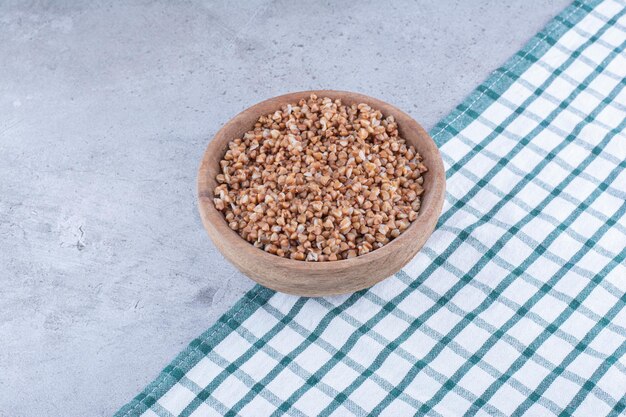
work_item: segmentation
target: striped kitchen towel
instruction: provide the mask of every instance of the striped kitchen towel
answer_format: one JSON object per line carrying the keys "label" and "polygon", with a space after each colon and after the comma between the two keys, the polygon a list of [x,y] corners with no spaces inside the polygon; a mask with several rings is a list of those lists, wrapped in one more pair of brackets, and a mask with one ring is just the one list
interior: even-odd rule
{"label": "striped kitchen towel", "polygon": [[437,228],[423,249],[400,273],[368,290],[345,296],[322,298],[299,298],[256,287],[204,334],[190,344],[143,392],[118,412],[117,416],[364,416],[559,415],[592,416],[623,415],[626,405],[626,171],[626,54],[626,4],[621,0],[590,1],[574,2],[432,130],[432,136],[440,146],[447,170],[447,199]]}

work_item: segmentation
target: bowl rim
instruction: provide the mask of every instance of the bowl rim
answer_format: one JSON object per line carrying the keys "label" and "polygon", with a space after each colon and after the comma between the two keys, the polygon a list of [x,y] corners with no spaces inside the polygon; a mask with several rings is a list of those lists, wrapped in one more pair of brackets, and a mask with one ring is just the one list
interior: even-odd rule
{"label": "bowl rim", "polygon": [[[315,267],[316,271],[331,273],[365,264],[375,264],[379,260],[382,264],[400,245],[409,244],[420,234],[432,233],[441,212],[445,190],[445,171],[439,150],[432,138],[412,117],[396,107],[381,100],[362,94],[339,90],[306,90],[283,94],[259,102],[245,109],[232,118],[219,129],[210,141],[205,151],[198,171],[197,184],[198,207],[203,225],[213,240],[211,231],[231,241],[237,249],[242,251],[240,256],[253,256],[264,258],[264,261],[289,270],[306,272]],[[398,122],[399,130],[416,129],[420,136],[428,139],[424,145],[436,156],[434,161],[430,161],[426,175],[433,175],[430,185],[435,187],[424,191],[433,194],[425,206],[423,199],[417,219],[410,223],[409,227],[397,237],[380,248],[363,255],[348,259],[320,262],[300,261],[274,255],[254,246],[229,227],[221,212],[216,209],[213,202],[213,187],[210,187],[208,178],[211,155],[218,153],[222,158],[228,147],[220,148],[217,139],[225,135],[231,126],[249,115],[254,114],[258,117],[267,113],[260,110],[269,103],[276,103],[279,110],[281,104],[293,103],[314,93],[319,97],[325,96],[336,99],[363,102],[377,109],[385,108],[384,115],[402,116],[402,126]]]}

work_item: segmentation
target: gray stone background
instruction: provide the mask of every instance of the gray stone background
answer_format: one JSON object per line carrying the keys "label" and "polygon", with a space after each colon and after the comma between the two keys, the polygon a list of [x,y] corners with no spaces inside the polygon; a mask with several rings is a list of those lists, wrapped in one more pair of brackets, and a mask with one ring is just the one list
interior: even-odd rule
{"label": "gray stone background", "polygon": [[379,2],[328,2],[276,0],[230,1],[0,1],[0,416],[107,416],[137,394],[188,342],[207,328],[253,285],[221,257],[203,231],[196,209],[195,173],[207,142],[224,122],[251,104],[284,92],[324,88],[352,90],[381,98],[409,112],[428,129],[455,107],[466,95],[568,4],[568,0],[484,1],[456,0]]}

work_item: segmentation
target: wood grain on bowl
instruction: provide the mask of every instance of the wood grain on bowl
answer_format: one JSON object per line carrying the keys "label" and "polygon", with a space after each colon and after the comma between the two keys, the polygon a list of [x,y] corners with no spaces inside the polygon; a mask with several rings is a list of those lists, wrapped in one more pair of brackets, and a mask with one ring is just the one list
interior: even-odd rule
{"label": "wood grain on bowl", "polygon": [[[327,90],[292,93],[266,100],[247,109],[232,119],[221,128],[207,147],[198,174],[198,187],[199,209],[204,227],[216,246],[226,258],[245,274],[262,285],[281,292],[304,296],[320,296],[353,292],[373,285],[398,271],[419,251],[433,231],[441,212],[445,190],[445,174],[440,154],[434,142],[419,124],[405,113],[385,102],[357,93]],[[320,97],[340,98],[344,104],[366,103],[386,115],[393,115],[398,125],[400,135],[421,154],[428,169],[424,176],[422,201],[418,217],[401,235],[377,250],[355,258],[329,262],[305,262],[275,256],[251,245],[230,228],[223,216],[215,207],[213,201],[213,191],[217,185],[216,177],[221,171],[219,164],[231,140],[240,137],[250,129],[261,115],[273,113],[283,105],[308,98],[312,93]]]}

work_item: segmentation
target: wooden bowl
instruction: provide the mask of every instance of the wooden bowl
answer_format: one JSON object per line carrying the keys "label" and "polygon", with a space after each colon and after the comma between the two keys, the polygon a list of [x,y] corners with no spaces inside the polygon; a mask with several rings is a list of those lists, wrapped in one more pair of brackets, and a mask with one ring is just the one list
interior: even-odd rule
{"label": "wooden bowl", "polygon": [[[214,243],[224,256],[242,272],[262,285],[278,291],[301,296],[326,296],[353,292],[369,287],[394,274],[410,261],[431,235],[441,213],[445,189],[445,174],[442,160],[437,147],[425,130],[407,114],[385,102],[360,94],[342,91],[322,90],[292,93],[269,99],[244,110],[221,128],[207,147],[198,172],[198,187],[199,209],[203,224]],[[295,103],[304,98],[308,98],[313,92],[319,97],[340,98],[344,104],[365,103],[382,112],[384,116],[393,115],[397,122],[400,135],[416,148],[423,158],[428,170],[424,175],[422,202],[417,219],[399,236],[381,248],[361,256],[345,260],[322,262],[309,262],[293,260],[270,254],[247,242],[228,226],[221,212],[216,209],[213,202],[213,191],[217,184],[215,177],[221,172],[219,163],[226,151],[228,143],[251,129],[261,115],[272,113],[287,103]]]}

